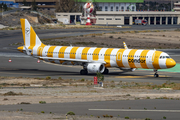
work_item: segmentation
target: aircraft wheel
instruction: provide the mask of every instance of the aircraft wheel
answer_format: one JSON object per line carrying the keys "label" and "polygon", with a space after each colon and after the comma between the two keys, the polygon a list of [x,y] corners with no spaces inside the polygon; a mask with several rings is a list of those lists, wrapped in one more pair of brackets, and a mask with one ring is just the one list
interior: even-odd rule
{"label": "aircraft wheel", "polygon": [[88,71],[84,69],[83,68],[80,72],[81,75],[87,75],[88,73]]}
{"label": "aircraft wheel", "polygon": [[159,75],[155,73],[154,76],[155,77],[159,77]]}
{"label": "aircraft wheel", "polygon": [[109,72],[108,68],[107,70],[106,68],[103,73],[104,74],[108,74]]}

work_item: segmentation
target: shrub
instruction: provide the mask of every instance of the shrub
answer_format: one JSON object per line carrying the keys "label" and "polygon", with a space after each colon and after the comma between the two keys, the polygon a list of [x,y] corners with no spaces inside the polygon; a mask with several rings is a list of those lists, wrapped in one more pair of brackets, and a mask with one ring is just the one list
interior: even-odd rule
{"label": "shrub", "polygon": [[98,72],[97,71],[97,75],[96,75],[98,79],[98,81],[104,81],[104,75]]}
{"label": "shrub", "polygon": [[46,113],[43,111],[41,111],[41,113]]}
{"label": "shrub", "polygon": [[109,36],[109,38],[113,38],[113,36]]}
{"label": "shrub", "polygon": [[82,80],[81,78],[81,82],[84,82],[85,81],[84,77]]}
{"label": "shrub", "polygon": [[75,115],[75,113],[71,111],[70,111],[66,114],[69,115]]}
{"label": "shrub", "polygon": [[165,115],[163,118],[164,119],[166,119]]}
{"label": "shrub", "polygon": [[127,117],[126,115],[125,119],[129,119],[128,115]]}
{"label": "shrub", "polygon": [[46,79],[47,80],[51,79],[51,77],[49,76],[47,76]]}
{"label": "shrub", "polygon": [[150,99],[150,97],[145,98],[148,99]]}
{"label": "shrub", "polygon": [[153,119],[147,118],[144,120],[151,120]]}
{"label": "shrub", "polygon": [[46,101],[39,101],[40,104],[46,104]]}

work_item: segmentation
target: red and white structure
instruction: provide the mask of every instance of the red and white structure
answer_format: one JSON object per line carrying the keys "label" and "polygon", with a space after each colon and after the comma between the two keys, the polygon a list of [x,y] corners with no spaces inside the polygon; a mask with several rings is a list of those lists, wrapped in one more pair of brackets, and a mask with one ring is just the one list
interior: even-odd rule
{"label": "red and white structure", "polygon": [[93,12],[94,8],[93,4],[91,3],[86,3],[83,8],[84,8],[85,13],[86,11],[87,17],[86,25],[92,25],[90,21],[90,14]]}
{"label": "red and white structure", "polygon": [[12,62],[11,58],[10,60],[9,58],[9,62]]}
{"label": "red and white structure", "polygon": [[40,63],[40,60],[38,59],[37,63]]}

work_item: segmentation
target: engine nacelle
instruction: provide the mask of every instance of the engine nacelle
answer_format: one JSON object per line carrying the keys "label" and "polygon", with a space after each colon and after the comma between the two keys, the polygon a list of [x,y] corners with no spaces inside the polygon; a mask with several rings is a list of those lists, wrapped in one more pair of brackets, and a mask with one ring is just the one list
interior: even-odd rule
{"label": "engine nacelle", "polygon": [[120,70],[123,70],[125,72],[132,72],[136,70],[136,68],[120,68]]}
{"label": "engine nacelle", "polygon": [[105,68],[104,64],[100,63],[88,63],[87,68],[88,71],[93,73],[97,73],[98,72],[103,73],[105,69]]}

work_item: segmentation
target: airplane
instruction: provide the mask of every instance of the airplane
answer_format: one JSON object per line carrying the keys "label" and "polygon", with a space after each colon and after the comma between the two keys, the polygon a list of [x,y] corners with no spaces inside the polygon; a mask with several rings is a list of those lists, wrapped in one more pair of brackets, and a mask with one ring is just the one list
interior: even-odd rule
{"label": "airplane", "polygon": [[109,72],[108,68],[113,67],[119,68],[120,70],[127,71],[133,71],[137,69],[135,68],[153,69],[155,73],[153,77],[159,77],[158,72],[157,74],[158,69],[165,69],[175,67],[176,63],[167,53],[160,51],[153,50],[133,49],[129,49],[126,44],[127,43],[123,42],[124,46],[124,49],[114,48],[106,48],[88,47],[84,47],[62,46],[56,46],[44,45],[36,34],[34,30],[31,26],[27,19],[20,19],[21,23],[22,31],[24,42],[24,46],[21,46],[17,48],[20,51],[25,53],[30,56],[32,56],[41,60],[57,64],[68,65],[81,65],[83,68],[80,72],[81,75],[86,75],[89,73],[87,72],[95,73],[99,72],[104,74],[108,74]]}

